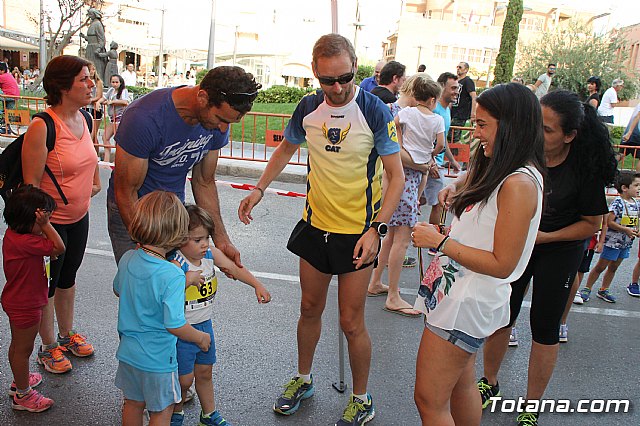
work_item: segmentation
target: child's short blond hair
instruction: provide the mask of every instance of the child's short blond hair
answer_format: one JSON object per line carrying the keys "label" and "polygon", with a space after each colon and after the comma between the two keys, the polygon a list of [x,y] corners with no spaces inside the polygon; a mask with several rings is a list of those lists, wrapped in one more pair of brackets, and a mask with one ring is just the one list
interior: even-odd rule
{"label": "child's short blond hair", "polygon": [[153,191],[135,202],[133,215],[129,230],[132,239],[137,243],[150,245],[169,250],[179,247],[184,244],[188,237],[189,218],[186,210],[179,198],[173,193],[165,191]]}
{"label": "child's short blond hair", "polygon": [[425,102],[432,98],[438,99],[443,88],[426,73],[417,73],[405,80],[400,90],[401,93],[412,97],[418,101]]}

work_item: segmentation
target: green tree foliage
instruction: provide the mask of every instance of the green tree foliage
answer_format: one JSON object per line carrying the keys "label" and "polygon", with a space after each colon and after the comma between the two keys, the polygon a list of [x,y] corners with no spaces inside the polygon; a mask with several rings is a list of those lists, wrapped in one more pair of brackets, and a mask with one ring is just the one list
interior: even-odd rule
{"label": "green tree foliage", "polygon": [[601,93],[607,89],[615,78],[622,78],[625,82],[624,89],[617,94],[621,100],[634,98],[638,92],[638,77],[627,67],[624,52],[619,57],[616,50],[621,47],[624,40],[624,35],[594,34],[589,26],[580,22],[572,22],[567,25],[558,28],[554,31],[546,32],[538,39],[526,45],[521,45],[519,49],[518,68],[518,74],[524,78],[526,83],[533,83],[547,68],[547,64],[551,62],[557,64],[557,71],[552,81],[552,87],[556,89],[560,88],[576,92],[583,98],[587,97],[586,80],[591,76],[599,76],[602,82]]}
{"label": "green tree foliage", "polygon": [[199,85],[202,80],[203,80],[204,76],[208,73],[209,69],[202,69],[196,72],[196,84]]}
{"label": "green tree foliage", "polygon": [[519,24],[522,18],[523,12],[523,0],[510,0],[508,5],[505,19],[502,30],[500,49],[496,59],[496,64],[494,76],[494,84],[505,83],[510,81],[512,77],[518,38],[519,32]]}
{"label": "green tree foliage", "polygon": [[365,78],[371,77],[374,73],[374,66],[366,65],[361,65],[363,66],[358,66],[358,67],[355,78],[355,82],[358,86]]}

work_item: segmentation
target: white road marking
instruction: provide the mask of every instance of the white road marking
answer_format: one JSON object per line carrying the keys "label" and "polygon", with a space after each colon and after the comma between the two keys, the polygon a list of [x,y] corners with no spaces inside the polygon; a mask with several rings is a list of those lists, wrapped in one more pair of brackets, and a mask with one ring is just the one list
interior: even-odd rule
{"label": "white road marking", "polygon": [[[591,314],[617,317],[632,318],[640,318],[640,312],[636,311],[623,310],[580,306],[573,306],[570,312],[578,313]],[[256,277],[265,279],[298,283],[300,278],[296,275],[288,275],[266,272],[262,272],[252,271]],[[94,255],[113,258],[113,254],[111,251],[88,248],[84,252]],[[400,293],[409,296],[417,296],[417,289],[400,288]],[[522,305],[524,308],[531,308],[531,302],[525,300]],[[337,287],[337,278],[334,277],[331,283],[331,286]]]}

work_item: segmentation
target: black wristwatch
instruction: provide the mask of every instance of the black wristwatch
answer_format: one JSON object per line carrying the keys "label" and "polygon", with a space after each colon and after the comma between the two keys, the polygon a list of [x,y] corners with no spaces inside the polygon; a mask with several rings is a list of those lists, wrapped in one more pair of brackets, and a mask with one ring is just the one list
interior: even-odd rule
{"label": "black wristwatch", "polygon": [[388,231],[388,226],[386,223],[382,222],[372,222],[371,224],[371,228],[375,229],[381,238],[385,237]]}

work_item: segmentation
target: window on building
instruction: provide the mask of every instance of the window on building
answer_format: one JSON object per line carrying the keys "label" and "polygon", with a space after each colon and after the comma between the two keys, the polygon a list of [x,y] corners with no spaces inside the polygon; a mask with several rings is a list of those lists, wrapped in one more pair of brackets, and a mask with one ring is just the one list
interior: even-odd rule
{"label": "window on building", "polygon": [[519,26],[521,30],[536,31],[542,31],[543,22],[542,19],[535,17],[524,17],[521,21],[519,25]]}
{"label": "window on building", "polygon": [[448,53],[448,46],[440,45],[435,45],[434,48],[434,57],[437,59],[447,59]]}
{"label": "window on building", "polygon": [[492,60],[492,55],[493,57],[492,51],[489,49],[484,49],[483,52],[482,63],[487,64]]}
{"label": "window on building", "polygon": [[469,49],[468,56],[468,62],[476,62],[478,63],[482,61],[482,49]]}
{"label": "window on building", "polygon": [[452,58],[455,60],[462,61],[466,61],[467,59],[467,50],[466,48],[458,47],[453,47],[452,54]]}

